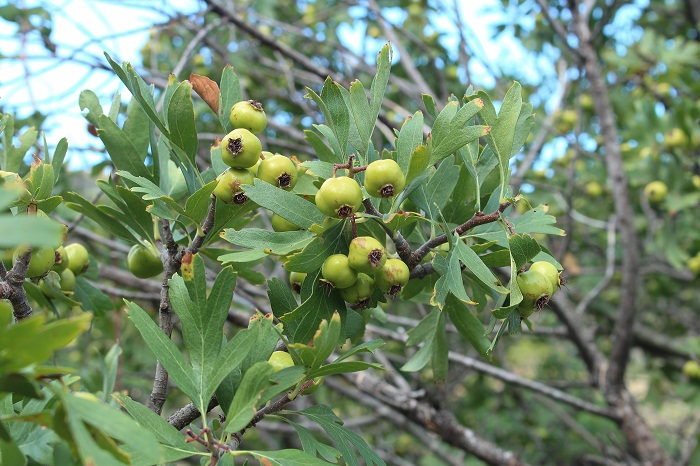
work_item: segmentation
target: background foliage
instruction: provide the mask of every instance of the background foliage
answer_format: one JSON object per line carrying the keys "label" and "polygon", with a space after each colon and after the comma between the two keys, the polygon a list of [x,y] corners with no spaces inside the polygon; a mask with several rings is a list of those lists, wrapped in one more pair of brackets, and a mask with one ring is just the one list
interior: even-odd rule
{"label": "background foliage", "polygon": [[[408,116],[421,132],[416,108],[429,118],[433,104],[421,94],[433,95],[438,106],[483,88],[499,107],[516,79],[522,86],[523,101],[533,103],[534,127],[523,148],[511,162],[513,193],[521,192],[533,208],[545,203],[567,236],[534,235],[563,266],[568,283],[543,311],[533,316],[534,331],[503,336],[488,362],[459,337],[458,320],[448,325],[433,316],[430,295],[415,288],[415,301],[394,300],[380,306],[367,326],[365,337],[387,341],[373,356],[389,370],[331,376],[315,395],[299,398],[289,409],[306,414],[279,422],[268,418],[244,435],[245,449],[261,451],[292,449],[319,435],[315,420],[340,445],[331,432],[336,418],[316,404],[326,404],[388,464],[499,464],[511,457],[528,464],[693,464],[698,461],[698,374],[687,369],[698,353],[698,272],[688,268],[700,250],[697,209],[700,198],[698,75],[698,8],[694,1],[505,2],[492,6],[504,19],[494,35],[513,37],[527,52],[524,64],[489,57],[473,38],[468,20],[476,12],[458,2],[262,2],[199,2],[199,11],[154,24],[136,72],[160,91],[190,92],[176,84],[196,72],[221,84],[228,63],[233,66],[246,97],[261,100],[271,121],[263,139],[266,148],[310,161],[318,152],[306,140],[315,123],[326,121],[318,106],[304,97],[307,86],[319,93],[327,76],[347,88],[356,77],[368,88],[376,71],[376,56],[389,39],[395,57],[373,146],[390,145]],[[57,182],[42,198],[60,195],[78,209],[41,207],[70,225],[70,238],[88,245],[94,267],[79,283],[75,294],[93,316],[89,329],[74,343],[54,354],[52,365],[79,368],[70,388],[115,405],[108,394],[127,390],[118,399],[143,426],[152,413],[138,413],[131,400],[146,401],[151,388],[154,358],[143,346],[136,326],[127,318],[122,298],[127,298],[131,320],[143,310],[155,310],[160,302],[160,282],[135,279],[124,271],[126,254],[135,236],[113,224],[82,220],[95,203],[109,202],[93,182],[96,177],[107,187],[116,169],[144,175],[128,156],[105,158],[87,170],[68,171],[55,160],[71,160],[110,143],[96,140],[87,147],[73,147],[58,140],[34,143],[46,115],[18,107],[3,86],[2,111],[18,115],[13,124],[5,120],[5,132],[49,155]],[[232,328],[247,327],[254,308],[269,313],[270,305],[262,285],[266,277],[287,278],[279,261],[256,258],[232,263],[238,275],[233,307],[226,317]],[[55,42],[51,17],[60,13],[51,2],[33,9],[12,2],[0,10],[4,23],[13,27],[21,39],[44,47],[44,60],[71,61],[71,45]],[[102,406],[94,399],[55,387],[56,382],[41,389],[70,410],[68,430],[86,456],[101,439],[79,413]],[[99,95],[81,92],[79,105],[95,128],[103,128],[113,116],[120,126],[148,121],[123,93],[109,111],[113,95]],[[411,373],[403,366],[414,357],[429,325],[444,325],[449,365],[442,384],[434,384],[435,366]],[[196,97],[192,110],[201,144],[185,149],[184,159],[203,170],[210,166],[209,142],[222,135],[221,121]],[[50,302],[30,286],[29,293],[45,320],[71,328],[50,352],[87,328],[86,318],[57,319],[71,314],[71,302]],[[154,441],[124,414],[107,434],[125,443]],[[670,191],[661,203],[650,203],[642,190],[654,180],[664,181]],[[188,403],[190,394],[181,386],[170,394],[163,412],[170,414]],[[22,448],[34,461],[58,463],[63,452]],[[112,71],[104,56],[80,57],[88,72]],[[127,219],[141,237],[155,239],[149,220]],[[205,217],[207,207],[187,202],[192,226]],[[51,332],[51,327],[22,330],[19,323],[6,332]],[[252,225],[269,230],[269,218],[260,214]],[[157,441],[181,435],[163,426]],[[186,347],[188,336],[173,332],[173,343]],[[2,169],[28,173],[29,165],[9,168],[0,157]],[[33,58],[20,54],[1,58],[20,62]],[[492,190],[498,185],[498,177],[483,182]],[[361,31],[358,45],[346,31]],[[202,407],[209,399],[194,387]],[[5,398],[0,417],[12,412]],[[473,233],[488,239],[488,226]],[[2,455],[21,455],[5,445]],[[211,259],[231,251],[212,251]],[[230,242],[244,246],[244,237]]]}

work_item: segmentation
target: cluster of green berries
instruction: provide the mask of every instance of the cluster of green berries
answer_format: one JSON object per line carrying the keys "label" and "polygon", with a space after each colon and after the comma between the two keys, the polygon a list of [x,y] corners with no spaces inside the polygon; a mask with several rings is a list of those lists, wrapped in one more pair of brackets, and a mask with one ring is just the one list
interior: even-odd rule
{"label": "cluster of green berries", "polygon": [[551,297],[560,287],[562,283],[562,279],[560,273],[554,265],[545,261],[539,261],[533,263],[527,271],[518,274],[517,279],[517,283],[523,296],[523,301],[519,304],[517,309],[523,318],[527,318],[536,310],[541,310],[548,302]]}
{"label": "cluster of green berries", "polygon": [[223,138],[220,144],[223,162],[230,167],[217,178],[218,183],[214,190],[215,196],[224,203],[242,205],[249,199],[245,195],[243,185],[253,183],[256,177],[282,189],[291,190],[296,184],[298,177],[297,165],[288,157],[263,151],[261,142],[256,135],[264,130],[268,121],[262,106],[259,102],[251,100],[236,103],[232,108],[230,114],[230,121],[234,129]]}

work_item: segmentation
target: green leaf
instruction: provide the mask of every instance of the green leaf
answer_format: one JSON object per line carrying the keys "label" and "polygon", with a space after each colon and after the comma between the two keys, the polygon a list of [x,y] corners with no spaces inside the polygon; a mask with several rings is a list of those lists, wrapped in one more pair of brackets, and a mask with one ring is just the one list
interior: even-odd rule
{"label": "green leaf", "polygon": [[255,364],[245,372],[240,386],[236,392],[226,417],[227,421],[225,431],[229,433],[234,433],[244,428],[253,418],[257,412],[256,406],[264,390],[271,385],[269,378],[273,373],[273,369],[271,365],[265,361]]}
{"label": "green leaf", "polygon": [[144,164],[138,151],[132,142],[122,130],[106,115],[99,116],[99,124],[98,135],[103,142],[112,162],[117,170],[122,170],[130,173],[136,176],[144,177],[148,179],[152,178],[151,174]]}
{"label": "green leaf", "polygon": [[290,449],[285,450],[273,451],[246,451],[242,450],[238,451],[230,451],[229,453],[234,456],[250,455],[259,461],[261,466],[326,466],[330,464],[300,450]]}
{"label": "green leaf", "polygon": [[324,233],[322,237],[315,237],[302,251],[291,256],[285,266],[288,271],[292,271],[309,273],[318,271],[327,257],[333,254],[347,251],[347,247],[349,243],[342,233],[344,223],[340,222],[332,227]]}
{"label": "green leaf", "polygon": [[205,185],[190,196],[188,198],[186,202],[184,215],[196,222],[199,223],[203,222],[209,209],[211,201],[212,203],[211,195],[217,184],[217,180],[215,180]]}
{"label": "green leaf", "polygon": [[465,304],[455,297],[451,295],[446,297],[445,310],[458,331],[477,351],[482,356],[490,360],[488,353],[490,342],[484,335],[484,326],[480,321],[469,309]]}
{"label": "green leaf", "polygon": [[335,362],[339,362],[353,355],[363,352],[368,352],[374,354],[375,350],[385,345],[384,340],[380,339],[376,339],[367,341],[353,348],[338,358]]}
{"label": "green leaf", "polygon": [[14,118],[10,115],[5,115],[2,120],[5,121],[5,129],[2,134],[0,156],[0,168],[5,171],[18,172],[21,166],[24,156],[36,141],[38,136],[37,130],[32,127],[26,130],[19,138],[20,145],[16,148],[13,143],[15,125]]}
{"label": "green leaf", "polygon": [[339,343],[339,339],[341,334],[341,319],[339,314],[335,311],[330,320],[322,320],[314,336],[312,345],[308,345],[301,343],[296,343],[288,345],[291,354],[301,360],[301,362],[312,370],[321,367]]}
{"label": "green leaf", "polygon": [[405,344],[408,346],[414,346],[424,344],[401,368],[402,371],[411,372],[416,372],[424,368],[430,360],[432,355],[432,345],[439,327],[442,312],[435,306],[430,313],[420,321],[418,325],[412,329],[408,331],[408,339]]}
{"label": "green leaf", "polygon": [[276,316],[286,314],[298,307],[298,303],[288,284],[277,278],[273,278],[267,281],[268,289],[268,296],[271,308]]}
{"label": "green leaf", "polygon": [[343,362],[334,362],[310,371],[307,376],[308,379],[330,375],[364,371],[371,368],[378,370],[382,370],[384,369],[380,364],[361,361],[345,361]]}
{"label": "green leaf", "polygon": [[188,81],[184,81],[177,86],[169,103],[167,113],[167,118],[170,135],[168,138],[185,152],[193,163],[195,159],[198,145],[197,133],[195,123],[194,109],[191,95],[192,91],[192,85]]}
{"label": "green leaf", "polygon": [[129,309],[127,313],[143,338],[147,345],[156,356],[166,370],[173,381],[197,406],[201,406],[197,382],[190,366],[173,342],[166,336],[141,307],[134,303],[124,300]]}
{"label": "green leaf", "polygon": [[515,265],[515,270],[520,270],[524,265],[541,252],[541,248],[535,239],[528,235],[518,235],[516,234],[509,237],[508,241],[510,249]]}
{"label": "green leaf", "polygon": [[254,185],[246,185],[245,193],[253,202],[274,212],[291,222],[305,229],[310,228],[313,224],[322,225],[325,217],[311,202],[305,200],[299,196],[278,188],[268,183],[256,179]]}
{"label": "green leaf", "polygon": [[339,160],[336,156],[332,149],[326,145],[318,134],[310,130],[304,130],[305,138],[309,144],[314,150],[319,160],[326,163],[339,163]]}
{"label": "green leaf", "polygon": [[[124,133],[132,143],[142,162],[148,157],[148,150],[150,138],[150,122],[146,114],[136,100],[132,98],[127,107],[127,117],[122,128]],[[118,100],[116,108],[119,109],[120,103]]]}
{"label": "green leaf", "polygon": [[[411,117],[409,116],[403,123],[395,142],[397,155],[396,160],[404,173],[412,174],[413,168],[413,176],[411,180],[419,173],[427,167],[428,160],[425,160],[425,165],[418,171],[413,167],[415,154],[422,145],[423,139],[423,130],[424,120],[422,112],[418,111]],[[411,182],[407,177],[407,183]]]}
{"label": "green leaf", "polygon": [[107,231],[129,242],[135,241],[132,233],[119,221],[102,211],[91,202],[74,192],[69,192],[64,195],[66,202],[66,206],[84,215],[97,223]]}
{"label": "green leaf", "polygon": [[74,298],[81,303],[82,307],[85,311],[93,312],[97,315],[101,315],[114,309],[114,302],[104,293],[95,287],[83,277],[76,277],[76,285]]}
{"label": "green leaf", "polygon": [[5,249],[9,249],[22,244],[28,244],[34,247],[49,247],[56,248],[62,244],[65,231],[64,226],[52,219],[33,216],[15,216],[8,214],[0,214],[0,248]]}
{"label": "green leaf", "polygon": [[458,235],[455,234],[453,245],[455,246],[455,253],[459,259],[479,280],[483,284],[501,294],[507,294],[508,290],[503,286],[493,273],[484,263],[480,257],[468,246],[459,239]]}
{"label": "green leaf", "polygon": [[242,95],[238,78],[231,65],[226,65],[222,73],[220,85],[220,89],[218,111],[218,115],[220,123],[226,133],[230,132],[233,128],[230,122],[230,111],[234,104],[242,100]]}
{"label": "green leaf", "polygon": [[344,427],[342,420],[338,418],[328,406],[324,405],[316,405],[301,411],[285,411],[284,413],[300,414],[316,422],[322,427],[335,443],[337,448],[342,454],[345,463],[349,466],[359,466],[359,462],[356,454],[352,447],[354,447],[367,465],[386,466],[386,463],[375,453],[371,449],[361,437],[352,431]]}
{"label": "green leaf", "polygon": [[383,46],[378,55],[376,60],[377,68],[377,72],[370,87],[370,97],[371,121],[376,122],[380,111],[382,102],[389,79],[392,59],[392,49],[389,43]]}
{"label": "green leaf", "polygon": [[128,396],[121,394],[113,395],[117,400],[141,426],[151,432],[162,446],[166,447],[168,451],[168,462],[175,461],[195,455],[202,453],[190,443],[186,442],[184,436],[174,427],[158,415],[140,403],[135,402]]}
{"label": "green leaf", "polygon": [[303,451],[315,457],[319,454],[327,461],[333,463],[337,463],[338,459],[341,455],[339,451],[319,441],[310,430],[284,417],[279,418],[291,425],[297,431],[302,447]]}
{"label": "green leaf", "polygon": [[350,108],[354,122],[365,149],[371,136],[374,125],[374,121],[369,118],[371,112],[365,89],[360,80],[356,80],[351,83],[350,88],[349,108]]}
{"label": "green leaf", "polygon": [[254,228],[247,228],[242,230],[226,229],[221,236],[224,240],[241,247],[253,249],[259,249],[264,245],[264,250],[267,254],[284,255],[303,248],[309,243],[314,236],[313,232],[307,231],[301,231],[277,232]]}
{"label": "green leaf", "polygon": [[51,194],[53,190],[55,177],[52,165],[44,163],[39,160],[36,160],[31,166],[29,176],[27,179],[28,190],[32,193],[32,197],[37,200],[42,200],[48,198]]}

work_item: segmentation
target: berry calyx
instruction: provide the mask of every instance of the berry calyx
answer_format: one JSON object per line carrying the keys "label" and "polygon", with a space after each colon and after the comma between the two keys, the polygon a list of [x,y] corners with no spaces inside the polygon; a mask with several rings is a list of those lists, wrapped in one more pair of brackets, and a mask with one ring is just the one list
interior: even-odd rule
{"label": "berry calyx", "polygon": [[282,351],[274,351],[268,360],[268,363],[273,367],[273,371],[276,372],[289,367],[293,367],[295,365],[293,360],[290,354],[286,352]]}
{"label": "berry calyx", "polygon": [[536,310],[541,310],[547,303],[553,292],[552,284],[546,276],[536,270],[529,270],[526,272],[520,273],[517,277],[517,284],[523,296],[523,301],[518,305],[518,310],[523,318],[527,318]]}
{"label": "berry calyx", "polygon": [[227,204],[243,205],[249,198],[244,194],[243,184],[254,184],[254,175],[248,169],[241,169],[229,168],[217,177],[218,182],[213,192],[218,199]]}
{"label": "berry calyx", "polygon": [[364,186],[370,196],[374,197],[389,198],[394,196],[403,190],[405,186],[405,177],[398,163],[391,159],[385,159],[372,162],[366,167]]}
{"label": "berry calyx", "polygon": [[387,293],[394,298],[408,282],[410,277],[410,272],[408,267],[402,260],[393,258],[391,259],[387,259],[383,267],[375,273],[375,282],[378,288]]}
{"label": "berry calyx", "polygon": [[362,273],[358,273],[356,282],[352,286],[340,290],[340,295],[343,300],[350,304],[359,308],[363,308],[367,306],[375,286],[375,280],[367,274]]}
{"label": "berry calyx", "polygon": [[542,274],[549,280],[552,285],[552,294],[554,294],[560,287],[562,283],[560,273],[558,269],[554,265],[549,262],[543,261],[537,261],[530,266],[529,270],[534,270]]}
{"label": "berry calyx", "polygon": [[238,102],[232,106],[230,113],[230,121],[234,128],[244,128],[256,134],[262,132],[265,128],[267,123],[267,119],[262,105],[259,101],[252,100]]}
{"label": "berry calyx", "polygon": [[76,276],[86,271],[89,266],[89,257],[87,249],[81,244],[77,243],[75,243],[65,246],[65,252],[68,259],[68,267]]}
{"label": "berry calyx", "polygon": [[258,178],[273,185],[286,190],[291,190],[297,183],[298,176],[296,164],[292,160],[285,156],[280,154],[274,154],[266,157],[260,163],[257,173]]}
{"label": "berry calyx", "polygon": [[349,264],[349,257],[343,254],[335,254],[328,257],[324,262],[321,270],[323,279],[334,287],[340,289],[348,288],[356,282],[357,278],[357,273]]}
{"label": "berry calyx", "polygon": [[153,277],[159,274],[163,271],[163,264],[158,254],[154,251],[140,244],[135,244],[130,250],[127,259],[127,264],[129,269],[136,277],[144,279]]}
{"label": "berry calyx", "polygon": [[262,151],[262,146],[260,141],[255,135],[245,128],[236,128],[225,136],[220,143],[222,159],[230,167],[239,169],[252,167],[257,162]]}
{"label": "berry calyx", "polygon": [[55,261],[53,265],[51,269],[59,273],[67,269],[69,264],[69,260],[64,247],[60,246],[55,252]]}
{"label": "berry calyx", "polygon": [[362,203],[362,192],[360,186],[354,179],[348,177],[328,178],[319,189],[315,196],[315,203],[321,212],[330,217],[345,218],[352,216],[359,208]]}
{"label": "berry calyx", "polygon": [[350,243],[348,257],[350,267],[360,272],[372,274],[383,267],[387,261],[386,252],[383,246],[377,239],[367,236],[354,238]]}
{"label": "berry calyx", "polygon": [[295,224],[289,221],[275,213],[273,213],[271,220],[271,224],[274,231],[278,232],[297,231],[303,229]]}

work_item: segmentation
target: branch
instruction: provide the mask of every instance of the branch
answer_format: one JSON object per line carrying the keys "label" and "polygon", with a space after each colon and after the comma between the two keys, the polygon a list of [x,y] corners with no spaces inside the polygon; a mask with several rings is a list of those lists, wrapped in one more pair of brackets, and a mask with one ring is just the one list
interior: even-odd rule
{"label": "branch", "polygon": [[382,219],[382,215],[374,206],[369,198],[362,201],[365,209],[365,212],[373,216],[378,217],[378,223],[392,240],[395,246],[398,255],[405,263],[409,264],[412,252],[410,246],[403,236],[398,232],[395,233],[385,225]]}
{"label": "branch", "polygon": [[26,295],[23,285],[29,266],[32,250],[28,249],[26,252],[18,256],[11,270],[7,272],[3,264],[2,269],[4,281],[0,282],[0,298],[7,299],[11,302],[13,309],[13,314],[16,321],[22,320],[31,316],[33,312]]}
{"label": "branch", "polygon": [[[505,202],[499,205],[497,210],[490,214],[485,214],[482,212],[477,212],[468,221],[457,227],[449,234],[453,235],[455,233],[460,235],[478,226],[490,223],[497,221],[504,210],[511,205],[511,202]],[[442,234],[429,240],[418,248],[411,256],[409,264],[415,267],[428,253],[431,249],[446,243],[448,239],[446,234]]]}
{"label": "branch", "polygon": [[[193,403],[189,403],[175,412],[167,418],[167,422],[178,430],[182,429],[201,416],[199,410],[195,407]],[[212,397],[207,408],[207,413],[219,405],[216,397]]]}

